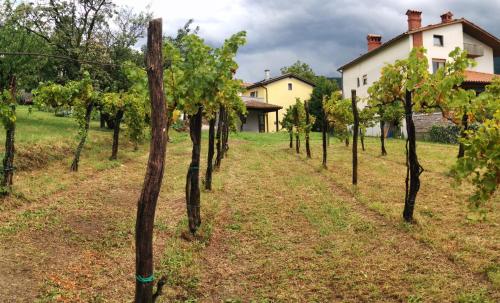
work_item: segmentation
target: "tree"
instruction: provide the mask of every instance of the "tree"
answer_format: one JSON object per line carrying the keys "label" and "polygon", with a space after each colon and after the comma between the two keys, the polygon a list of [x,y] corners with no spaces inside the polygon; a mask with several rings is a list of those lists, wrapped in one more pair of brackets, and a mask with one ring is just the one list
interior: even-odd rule
{"label": "tree", "polygon": [[282,128],[287,130],[289,134],[289,149],[293,148],[293,132],[294,128],[293,117],[293,107],[291,104],[286,110],[282,120],[281,123]]}
{"label": "tree", "polygon": [[314,116],[310,114],[309,103],[310,102],[306,101],[304,102],[305,118],[305,124],[304,128],[306,145],[306,153],[308,158],[311,158],[310,143],[310,133],[316,119],[315,116]]}
{"label": "tree", "polygon": [[51,0],[47,3],[21,2],[13,11],[17,24],[32,34],[44,40],[51,48],[53,54],[60,55],[72,59],[57,67],[62,74],[61,81],[74,80],[81,77],[82,61],[86,60],[104,63],[106,58],[103,51],[105,44],[103,40],[108,30],[108,22],[114,13],[115,5],[109,0],[85,0],[77,1]]}
{"label": "tree", "polygon": [[375,117],[377,109],[369,106],[365,106],[359,113],[359,127],[360,139],[362,147],[362,150],[365,151],[365,146],[364,139],[366,134],[366,130],[371,127],[374,127],[375,123]]}
{"label": "tree", "polygon": [[64,86],[50,82],[43,84],[33,92],[34,96],[34,101],[40,105],[56,107],[70,107],[73,111],[73,115],[77,121],[78,125],[78,133],[79,143],[75,151],[75,155],[71,165],[71,171],[77,171],[82,150],[86,141],[90,124],[91,115],[94,108],[100,99],[99,93],[94,89],[92,81],[88,72],[84,71],[82,80],[76,81],[70,81]]}
{"label": "tree", "polygon": [[[377,110],[377,115],[376,117],[379,122],[380,128],[381,154],[383,156],[388,155],[385,146],[385,123],[392,123],[396,125],[399,125],[404,116],[404,110],[402,101],[403,97],[402,91],[399,83],[395,83],[388,81],[383,81],[379,80],[373,83],[371,87],[368,88],[369,97],[368,106]],[[393,70],[394,65],[387,65],[382,68],[382,75],[388,75],[383,79],[390,79],[390,74]]]}
{"label": "tree", "polygon": [[327,118],[329,122],[331,127],[335,130],[335,134],[337,135],[340,140],[345,141],[347,147],[348,145],[350,132],[349,127],[354,121],[352,110],[351,99],[342,99],[340,92],[334,92],[329,100],[330,101],[327,105]]}
{"label": "tree", "polygon": [[428,71],[428,62],[423,48],[414,48],[407,59],[397,61],[384,67],[378,85],[380,94],[387,94],[379,100],[404,100],[405,116],[407,132],[406,152],[407,174],[405,182],[405,203],[403,214],[405,221],[412,222],[416,197],[420,187],[420,175],[424,171],[418,160],[416,146],[415,127],[412,116],[414,112],[420,112],[445,108],[448,103],[455,97],[453,88],[458,86],[464,81],[464,69],[469,66],[469,61],[464,53],[458,48],[450,53],[451,60],[448,64],[449,73],[441,72],[430,75]]}
{"label": "tree", "polygon": [[300,135],[304,133],[306,130],[306,112],[304,106],[304,105],[300,99],[301,98],[296,98],[296,103],[293,105],[292,110],[292,118],[295,136],[295,141],[296,153],[299,154],[300,152]]}
{"label": "tree", "polygon": [[312,130],[318,131],[322,129],[324,121],[323,120],[323,100],[325,96],[331,96],[333,92],[338,91],[339,89],[336,81],[334,81],[323,76],[318,76],[316,79],[315,86],[313,89],[309,102],[308,101],[310,113],[317,118],[313,126]]}
{"label": "tree", "polygon": [[317,77],[316,75],[310,66],[306,63],[299,60],[296,61],[296,62],[289,66],[282,67],[280,70],[282,75],[283,74],[292,73],[314,83],[315,82]]}
{"label": "tree", "polygon": [[465,136],[460,139],[463,145],[464,155],[460,157],[452,169],[452,173],[456,180],[460,181],[468,179],[475,185],[476,189],[475,193],[471,196],[471,200],[477,207],[486,201],[495,193],[500,183],[500,155],[499,157],[500,146],[500,78],[496,77],[491,84],[487,86],[484,92],[469,102],[465,99],[460,100],[468,106],[467,119],[469,123],[480,123],[477,130],[470,129],[465,131]]}
{"label": "tree", "polygon": [[334,115],[336,108],[336,104],[342,100],[342,95],[340,91],[333,91],[330,96],[324,96],[322,104],[323,118],[324,123],[323,126],[322,135],[323,157],[323,168],[327,168],[326,164],[327,158],[327,136],[328,128],[333,125]]}

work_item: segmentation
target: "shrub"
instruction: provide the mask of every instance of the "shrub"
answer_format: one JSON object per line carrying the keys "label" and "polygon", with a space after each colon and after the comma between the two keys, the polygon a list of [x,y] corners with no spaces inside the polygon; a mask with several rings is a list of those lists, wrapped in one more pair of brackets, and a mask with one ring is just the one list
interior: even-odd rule
{"label": "shrub", "polygon": [[439,125],[433,125],[429,131],[429,140],[433,142],[445,143],[450,144],[458,144],[458,139],[460,135],[460,127],[455,125],[445,125],[447,126]]}

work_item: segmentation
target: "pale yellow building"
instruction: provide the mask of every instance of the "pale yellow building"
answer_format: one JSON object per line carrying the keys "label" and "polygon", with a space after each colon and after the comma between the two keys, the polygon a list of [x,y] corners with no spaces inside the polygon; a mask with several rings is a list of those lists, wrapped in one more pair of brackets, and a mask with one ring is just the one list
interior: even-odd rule
{"label": "pale yellow building", "polygon": [[[248,114],[241,128],[244,131],[273,132],[282,128],[278,121],[281,121],[288,106],[295,104],[296,98],[300,98],[302,101],[309,100],[314,87],[312,82],[299,76],[290,73],[271,78],[268,71],[266,69],[266,79],[249,85],[248,84],[243,95],[243,101],[247,104]],[[261,103],[262,106],[255,106]]]}

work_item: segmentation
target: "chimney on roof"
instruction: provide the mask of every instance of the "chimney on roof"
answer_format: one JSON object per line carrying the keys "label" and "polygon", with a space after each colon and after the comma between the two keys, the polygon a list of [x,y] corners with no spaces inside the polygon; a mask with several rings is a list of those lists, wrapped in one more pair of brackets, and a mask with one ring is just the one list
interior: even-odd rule
{"label": "chimney on roof", "polygon": [[369,34],[367,36],[367,42],[368,52],[377,48],[382,44],[381,41],[382,37],[381,35]]}
{"label": "chimney on roof", "polygon": [[406,14],[408,17],[408,31],[412,31],[420,28],[421,26],[421,16],[422,12],[421,11],[411,10],[407,10]]}
{"label": "chimney on roof", "polygon": [[265,80],[269,80],[270,78],[270,71],[271,70],[267,69],[265,71]]}
{"label": "chimney on roof", "polygon": [[441,18],[441,23],[447,23],[453,21],[453,14],[449,11],[445,13],[440,16]]}

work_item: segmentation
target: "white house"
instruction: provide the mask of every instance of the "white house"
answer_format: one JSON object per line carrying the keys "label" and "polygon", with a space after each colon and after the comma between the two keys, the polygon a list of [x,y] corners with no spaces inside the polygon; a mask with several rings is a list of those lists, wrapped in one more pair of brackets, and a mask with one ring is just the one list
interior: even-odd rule
{"label": "white house", "polygon": [[[344,96],[349,98],[351,89],[356,89],[357,95],[361,98],[368,97],[367,89],[380,77],[382,67],[387,63],[393,63],[398,59],[406,58],[413,47],[423,46],[427,51],[427,56],[429,63],[429,71],[433,72],[445,63],[450,52],[457,47],[465,49],[470,57],[476,61],[477,65],[466,72],[466,81],[463,86],[481,91],[495,77],[494,70],[494,57],[500,56],[500,40],[496,37],[473,23],[463,18],[453,20],[453,15],[450,11],[441,16],[441,23],[425,26],[421,26],[421,11],[407,10],[408,30],[384,43],[380,35],[368,34],[367,39],[367,52],[338,68],[342,75]],[[367,131],[369,135],[380,135],[380,129],[376,127]]]}

